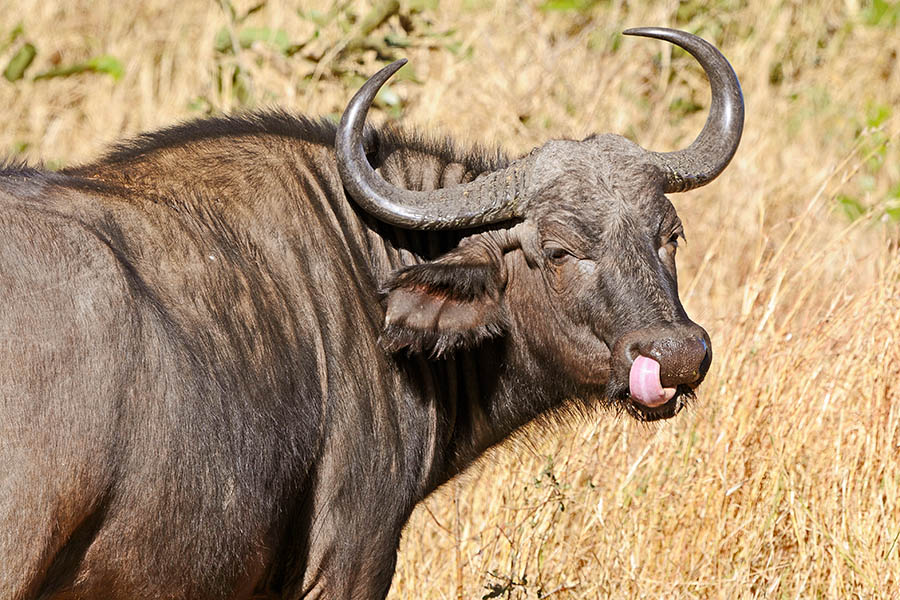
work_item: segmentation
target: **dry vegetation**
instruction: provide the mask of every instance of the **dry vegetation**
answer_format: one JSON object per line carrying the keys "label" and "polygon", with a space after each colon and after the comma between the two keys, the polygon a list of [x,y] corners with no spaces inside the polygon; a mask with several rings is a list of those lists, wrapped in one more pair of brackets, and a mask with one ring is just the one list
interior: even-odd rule
{"label": "dry vegetation", "polygon": [[[521,153],[548,138],[609,131],[627,134],[646,147],[664,151],[685,144],[700,130],[708,101],[705,80],[691,59],[660,42],[618,36],[628,25],[671,25],[697,32],[717,42],[742,78],[748,109],[743,145],[726,174],[705,189],[673,198],[687,227],[688,243],[680,253],[681,291],[689,313],[711,333],[716,356],[697,403],[678,419],[649,427],[609,415],[532,429],[421,505],[406,529],[391,598],[751,598],[900,598],[900,159],[899,6],[882,0],[660,2],[472,0],[401,0],[400,11],[381,23],[366,20],[371,4],[340,2],[316,14],[312,3],[272,0],[245,16],[258,2],[235,3],[233,16],[217,2],[149,0],[18,0],[0,11],[0,68],[30,41],[37,53],[21,80],[0,80],[0,152],[53,166],[86,160],[115,138],[208,113],[276,105],[299,113],[339,113],[353,86],[392,55],[411,58],[406,78],[392,85],[374,119],[401,118],[404,124]],[[92,64],[81,74],[33,80],[42,71]],[[108,54],[123,68],[117,80],[114,61],[86,63]],[[22,35],[8,37],[20,22]]]}

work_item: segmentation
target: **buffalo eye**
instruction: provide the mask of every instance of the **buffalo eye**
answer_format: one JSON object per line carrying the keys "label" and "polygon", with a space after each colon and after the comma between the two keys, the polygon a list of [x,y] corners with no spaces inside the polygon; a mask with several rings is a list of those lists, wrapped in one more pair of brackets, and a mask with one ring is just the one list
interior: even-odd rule
{"label": "buffalo eye", "polygon": [[572,256],[568,251],[561,247],[556,245],[547,245],[543,250],[545,258],[551,264],[559,265],[563,263]]}
{"label": "buffalo eye", "polygon": [[678,238],[684,236],[679,232],[677,232],[672,234],[660,248],[658,252],[661,259],[665,259],[667,257],[674,257],[678,247]]}

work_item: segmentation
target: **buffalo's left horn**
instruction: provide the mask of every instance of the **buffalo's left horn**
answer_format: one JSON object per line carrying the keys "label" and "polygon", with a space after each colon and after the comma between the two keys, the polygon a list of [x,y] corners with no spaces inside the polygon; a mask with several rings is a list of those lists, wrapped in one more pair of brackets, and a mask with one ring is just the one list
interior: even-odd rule
{"label": "buffalo's left horn", "polygon": [[414,191],[398,188],[385,181],[369,164],[363,148],[363,131],[367,112],[380,87],[408,61],[401,59],[383,68],[366,82],[351,100],[344,112],[337,131],[335,141],[337,164],[344,187],[357,204],[367,212],[382,221],[397,226],[412,229],[461,229],[508,220],[522,215],[525,202],[524,196],[532,158],[527,156],[500,170],[489,173],[469,183],[430,191]]}
{"label": "buffalo's left horn", "polygon": [[666,193],[686,191],[707,184],[720,174],[729,163],[736,151],[741,138],[744,118],[744,104],[740,83],[729,62],[713,45],[690,33],[666,28],[649,27],[625,30],[624,34],[662,39],[681,47],[698,60],[707,75],[711,88],[711,102],[710,111],[703,129],[687,149],[664,153],[652,152],[653,162],[663,170],[667,179]]}

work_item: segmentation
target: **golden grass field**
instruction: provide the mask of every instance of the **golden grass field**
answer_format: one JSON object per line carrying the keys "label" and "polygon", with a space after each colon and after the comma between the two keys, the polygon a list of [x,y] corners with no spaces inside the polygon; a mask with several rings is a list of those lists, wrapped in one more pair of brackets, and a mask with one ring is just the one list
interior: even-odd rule
{"label": "golden grass field", "polygon": [[[0,10],[0,69],[29,41],[38,52],[23,78],[12,83],[0,78],[0,153],[53,167],[85,161],[118,138],[205,114],[270,106],[311,114],[338,114],[360,80],[386,61],[377,51],[411,59],[405,79],[392,84],[373,120],[397,118],[405,125],[520,154],[551,137],[582,137],[591,132],[619,132],[656,151],[685,146],[701,129],[709,99],[705,79],[693,60],[662,42],[618,36],[625,27],[644,25],[678,26],[713,40],[732,62],[744,86],[748,112],[742,145],[728,170],[710,186],[674,198],[689,240],[679,253],[681,296],[690,315],[710,332],[716,357],[693,406],[673,420],[648,426],[608,413],[533,428],[493,452],[462,478],[451,482],[417,509],[405,532],[390,598],[900,598],[900,116],[900,9],[896,2],[852,0],[675,2],[470,0],[401,0],[400,11],[362,36],[371,4],[349,1],[329,5],[273,0],[243,18],[257,2],[235,2],[233,18],[221,2],[192,0],[9,0]],[[101,71],[35,80],[35,75],[105,55],[116,57],[123,70],[119,79]],[[225,27],[225,46],[216,51],[216,34]],[[24,33],[7,44],[17,23]]]}

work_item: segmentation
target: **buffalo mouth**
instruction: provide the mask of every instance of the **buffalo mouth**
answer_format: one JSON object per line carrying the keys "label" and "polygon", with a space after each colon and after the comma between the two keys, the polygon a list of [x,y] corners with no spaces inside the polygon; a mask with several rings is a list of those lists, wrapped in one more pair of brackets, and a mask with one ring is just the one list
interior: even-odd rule
{"label": "buffalo mouth", "polygon": [[606,387],[606,396],[612,405],[625,412],[635,419],[642,422],[653,422],[673,418],[678,414],[696,397],[695,390],[697,386],[683,383],[675,386],[675,393],[664,403],[650,405],[633,396],[629,385],[620,378],[614,375]]}
{"label": "buffalo mouth", "polygon": [[618,396],[619,403],[635,419],[645,422],[650,422],[672,418],[682,411],[689,401],[695,397],[693,389],[689,385],[681,384],[676,387],[675,394],[665,403],[654,406],[649,406],[632,397],[627,390],[623,390]]}
{"label": "buffalo mouth", "polygon": [[633,417],[641,421],[655,421],[674,417],[682,410],[689,400],[695,397],[694,391],[704,379],[712,358],[708,336],[704,330],[693,323],[659,325],[628,332],[616,341],[612,349],[612,376],[608,390],[608,396]]}

